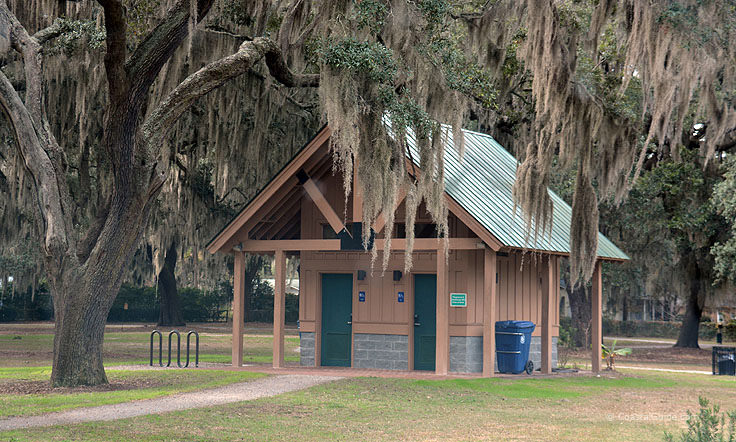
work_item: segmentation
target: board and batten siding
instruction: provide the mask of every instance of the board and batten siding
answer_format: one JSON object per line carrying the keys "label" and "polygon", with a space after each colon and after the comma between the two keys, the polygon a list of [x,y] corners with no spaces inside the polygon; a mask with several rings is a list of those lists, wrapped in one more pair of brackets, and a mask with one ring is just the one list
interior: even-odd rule
{"label": "board and batten siding", "polygon": [[[300,261],[300,307],[299,318],[302,331],[317,331],[321,302],[321,273],[353,273],[353,333],[393,334],[409,334],[413,326],[413,274],[404,274],[400,281],[392,281],[393,270],[403,271],[403,253],[392,253],[386,273],[382,275],[380,254],[371,275],[370,254],[359,252],[303,252]],[[542,270],[547,261],[511,252],[507,257],[497,256],[497,270],[498,274],[496,320],[529,320],[538,325],[533,334],[538,337],[541,333]],[[450,251],[448,259],[448,283],[450,292],[468,293],[466,308],[450,308],[450,336],[482,336],[483,295],[483,251]],[[436,252],[414,252],[412,273],[436,273]],[[558,335],[559,309],[555,308],[552,320],[554,337]],[[553,305],[559,306],[559,282],[555,286]],[[357,280],[357,270],[367,271],[363,281]],[[358,294],[361,290],[366,293],[365,302],[359,302]],[[553,258],[552,262],[557,268],[554,273],[559,275],[559,261]],[[398,302],[399,291],[404,292],[404,303]]]}

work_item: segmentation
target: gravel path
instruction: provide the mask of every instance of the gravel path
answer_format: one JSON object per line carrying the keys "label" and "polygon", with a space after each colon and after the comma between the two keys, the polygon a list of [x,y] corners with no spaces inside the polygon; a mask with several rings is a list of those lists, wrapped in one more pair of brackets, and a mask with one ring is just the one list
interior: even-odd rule
{"label": "gravel path", "polygon": [[4,431],[24,428],[41,427],[96,421],[108,421],[152,414],[156,414],[189,409],[207,407],[262,398],[302,389],[340,379],[334,376],[300,375],[278,375],[252,381],[234,384],[216,388],[151,399],[115,404],[75,409],[36,416],[16,417],[0,420],[0,431]]}

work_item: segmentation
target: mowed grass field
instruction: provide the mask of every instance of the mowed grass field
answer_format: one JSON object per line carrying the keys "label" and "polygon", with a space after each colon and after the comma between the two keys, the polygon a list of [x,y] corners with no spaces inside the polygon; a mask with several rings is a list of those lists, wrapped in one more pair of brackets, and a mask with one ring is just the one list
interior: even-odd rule
{"label": "mowed grass field", "polygon": [[705,395],[726,409],[736,409],[733,379],[688,375],[625,372],[614,377],[563,377],[551,379],[536,378],[444,380],[432,381],[374,378],[350,378],[305,390],[260,400],[202,409],[114,421],[0,433],[0,440],[23,441],[116,441],[120,440],[157,441],[472,441],[480,440],[579,441],[650,441],[663,440],[664,431],[677,432],[684,427],[687,409],[696,410],[698,395]]}
{"label": "mowed grass field", "polygon": [[[115,369],[116,366],[146,366],[149,362],[150,331],[140,331],[143,327],[124,327],[108,326],[105,334],[104,358],[110,385],[102,388],[60,389],[50,389],[47,384],[50,377],[53,343],[51,324],[38,324],[34,326],[24,324],[20,325],[0,325],[0,419],[13,416],[28,416],[83,407],[118,403],[152,398],[215,387],[256,379],[266,376],[258,373],[181,369],[157,370],[137,370]],[[226,327],[210,327],[214,328],[215,332],[200,331],[200,362],[229,364],[231,360],[231,336],[226,333]],[[244,364],[271,364],[273,339],[266,328],[251,329],[244,337]],[[297,349],[299,342],[293,331],[285,338],[286,361],[298,361]],[[167,363],[167,335],[164,330],[163,364]],[[172,340],[172,365],[176,365],[176,336]],[[185,336],[182,342],[182,364],[186,358],[186,345]],[[194,348],[190,355],[190,364],[194,366]],[[158,354],[155,350],[154,357],[156,364]]]}
{"label": "mowed grass field", "polygon": [[[23,430],[0,433],[0,441],[297,441],[441,441],[512,440],[545,441],[569,440],[632,441],[663,440],[665,430],[677,433],[686,426],[687,411],[698,411],[698,396],[707,397],[727,411],[736,409],[736,379],[695,374],[653,372],[621,369],[618,373],[587,376],[528,377],[484,379],[424,380],[374,378],[347,378],[316,387],[269,398],[214,407],[113,421]],[[146,371],[107,369],[112,389],[49,390],[45,384],[49,377],[52,336],[49,329],[4,329],[0,325],[0,418],[41,414],[60,410],[144,399],[257,379],[261,374],[215,370],[164,370]],[[148,331],[111,327],[106,332],[105,357],[107,367],[148,364]],[[244,362],[270,364],[272,339],[268,329],[247,329],[244,339]],[[227,363],[230,359],[230,337],[226,329],[201,332],[202,361]],[[293,329],[286,340],[287,361],[298,361],[298,339]],[[28,386],[40,388],[38,393],[24,391]]]}

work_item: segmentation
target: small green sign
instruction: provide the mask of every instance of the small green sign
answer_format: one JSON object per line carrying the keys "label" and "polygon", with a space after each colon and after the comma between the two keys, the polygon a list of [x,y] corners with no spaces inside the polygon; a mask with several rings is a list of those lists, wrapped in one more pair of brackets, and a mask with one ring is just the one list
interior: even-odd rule
{"label": "small green sign", "polygon": [[451,293],[450,296],[450,306],[453,307],[467,307],[467,294],[465,293]]}

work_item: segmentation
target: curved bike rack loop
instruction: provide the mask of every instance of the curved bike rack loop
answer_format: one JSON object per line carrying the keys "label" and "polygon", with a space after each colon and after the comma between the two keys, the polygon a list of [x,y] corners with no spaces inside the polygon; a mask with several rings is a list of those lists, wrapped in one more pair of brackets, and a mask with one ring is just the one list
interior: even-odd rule
{"label": "curved bike rack loop", "polygon": [[168,336],[168,361],[166,365],[168,368],[171,364],[171,344],[172,337],[175,333],[177,337],[177,367],[184,368],[181,364],[181,336],[179,332],[173,329]]}
{"label": "curved bike rack loop", "polygon": [[[191,338],[193,334],[195,338],[195,367],[198,367],[199,361],[199,335],[197,331],[192,330],[187,333],[186,340],[186,363],[182,366],[181,357],[181,336],[178,330],[171,330],[168,335],[168,357],[166,367],[170,367],[172,360],[172,336],[177,335],[177,348],[176,365],[180,368],[188,368],[190,364],[190,358]],[[149,346],[149,366],[154,366],[154,336],[158,335],[159,346],[158,351],[158,363],[160,367],[164,367],[162,358],[163,350],[163,340],[162,333],[158,330],[153,330],[150,335]]]}
{"label": "curved bike rack loop", "polygon": [[157,334],[159,339],[159,366],[163,366],[162,359],[162,336],[161,332],[157,330],[153,330],[150,335],[149,359],[149,366],[153,366],[153,353],[154,339],[154,335]]}
{"label": "curved bike rack loop", "polygon": [[186,360],[184,367],[188,367],[190,362],[190,339],[193,334],[195,337],[195,367],[198,367],[199,353],[199,335],[196,331],[192,330],[188,332],[186,341],[187,345]]}

